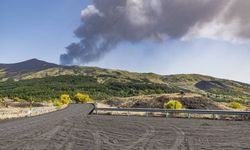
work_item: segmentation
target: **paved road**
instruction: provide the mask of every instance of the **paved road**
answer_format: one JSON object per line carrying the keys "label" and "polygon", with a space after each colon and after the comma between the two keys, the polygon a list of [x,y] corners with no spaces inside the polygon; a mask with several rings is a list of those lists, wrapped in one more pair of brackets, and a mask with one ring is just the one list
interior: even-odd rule
{"label": "paved road", "polygon": [[220,149],[234,150],[241,149],[250,149],[250,122],[218,121],[191,119],[172,119],[143,117],[127,116],[100,116],[93,115],[87,116],[88,112],[92,109],[92,105],[74,104],[66,109],[59,111],[35,117],[0,122],[0,150],[19,149],[39,150],[40,149],[57,150],[61,149],[70,150],[97,150],[101,149],[112,150],[135,150],[140,149],[155,150],[171,150]]}

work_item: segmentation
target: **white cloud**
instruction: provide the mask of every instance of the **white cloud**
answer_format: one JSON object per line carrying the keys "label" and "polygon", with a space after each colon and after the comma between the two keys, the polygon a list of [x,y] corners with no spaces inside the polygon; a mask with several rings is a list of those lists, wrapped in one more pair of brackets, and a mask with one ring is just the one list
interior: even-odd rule
{"label": "white cloud", "polygon": [[227,41],[233,43],[243,43],[250,42],[247,40],[237,36],[238,28],[240,27],[239,23],[240,24],[239,20],[235,20],[228,24],[225,24],[220,22],[216,20],[215,20],[211,22],[202,26],[202,27],[198,25],[199,26],[194,26],[187,35],[182,38],[184,40],[190,40],[194,38],[198,39],[201,38],[205,38],[214,40],[218,40]]}
{"label": "white cloud", "polygon": [[[240,13],[240,10],[235,10],[234,6],[243,4],[243,0],[229,0],[228,2],[218,14],[210,21],[209,22],[200,24],[200,22],[197,22],[196,25],[191,28],[190,29],[188,33],[183,37],[182,36],[182,40],[190,40],[194,38],[198,39],[201,38],[205,38],[214,40],[225,41],[233,43],[238,43],[238,44],[242,43],[246,43],[250,42],[249,38],[244,37],[241,32],[242,32],[244,26],[241,22],[246,19],[242,14],[239,16],[235,17],[236,14]],[[229,16],[231,12],[232,16]],[[227,18],[230,17],[230,19]]]}
{"label": "white cloud", "polygon": [[97,15],[102,16],[103,14],[93,5],[88,5],[87,8],[83,9],[81,12],[81,17],[84,18],[88,18],[94,15]]}

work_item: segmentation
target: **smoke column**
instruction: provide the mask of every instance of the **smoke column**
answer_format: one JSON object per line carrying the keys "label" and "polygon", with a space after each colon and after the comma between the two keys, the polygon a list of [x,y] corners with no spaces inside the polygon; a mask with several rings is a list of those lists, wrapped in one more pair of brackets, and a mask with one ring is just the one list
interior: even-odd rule
{"label": "smoke column", "polygon": [[66,65],[77,63],[85,64],[100,59],[107,53],[116,47],[120,42],[129,42],[134,43],[147,40],[149,41],[158,42],[166,41],[169,39],[185,39],[197,37],[204,37],[208,38],[219,37],[226,40],[239,40],[250,39],[250,1],[246,0],[171,0],[93,0],[93,4],[82,10],[81,15],[82,24],[73,32],[80,41],[77,43],[72,43],[66,47],[67,51],[66,53],[61,55],[60,58],[61,64]]}

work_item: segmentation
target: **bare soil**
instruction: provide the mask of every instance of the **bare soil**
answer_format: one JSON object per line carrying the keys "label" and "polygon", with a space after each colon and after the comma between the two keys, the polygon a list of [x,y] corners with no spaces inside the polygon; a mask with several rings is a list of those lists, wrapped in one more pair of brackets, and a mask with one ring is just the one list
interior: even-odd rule
{"label": "bare soil", "polygon": [[59,149],[86,150],[120,150],[118,149],[131,150],[143,149],[152,150],[197,150],[203,149],[210,150],[245,150],[250,149],[250,121],[226,121],[194,119],[183,119],[152,117],[124,116],[87,115],[92,108],[92,106],[88,104],[74,104],[65,109],[44,115],[27,118],[5,121],[0,121],[0,149],[6,150],[13,149],[33,149],[37,150],[42,149],[55,150]]}

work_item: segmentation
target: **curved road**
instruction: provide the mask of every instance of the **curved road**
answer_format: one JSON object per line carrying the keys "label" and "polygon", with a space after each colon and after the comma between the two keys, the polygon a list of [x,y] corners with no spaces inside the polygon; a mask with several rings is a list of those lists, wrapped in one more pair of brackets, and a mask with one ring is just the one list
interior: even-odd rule
{"label": "curved road", "polygon": [[250,147],[249,143],[250,133],[249,122],[214,121],[209,120],[205,120],[152,118],[148,117],[122,116],[86,115],[92,110],[93,106],[88,104],[73,104],[64,110],[63,110],[39,116],[0,122],[0,150],[24,149],[35,150],[43,149],[54,150],[64,149],[67,150],[97,150],[101,149],[112,150],[135,150],[140,149],[157,150],[171,150],[216,149],[230,149],[234,150],[241,149],[249,149]]}

